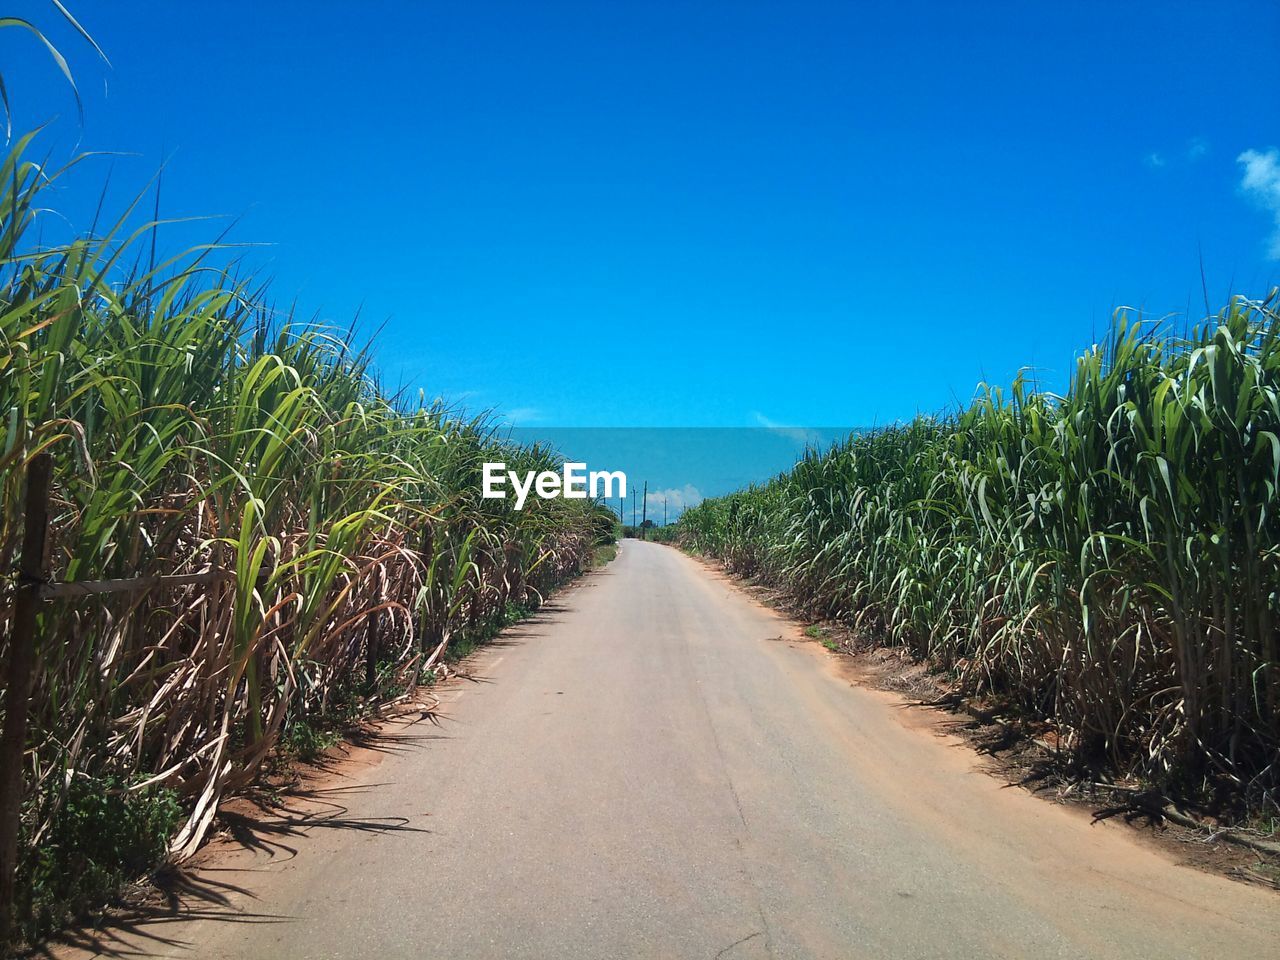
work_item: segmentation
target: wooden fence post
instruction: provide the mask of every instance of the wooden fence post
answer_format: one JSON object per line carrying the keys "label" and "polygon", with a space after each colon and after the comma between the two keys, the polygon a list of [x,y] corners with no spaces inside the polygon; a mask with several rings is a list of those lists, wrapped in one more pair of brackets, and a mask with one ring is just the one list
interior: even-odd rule
{"label": "wooden fence post", "polygon": [[48,520],[48,502],[52,463],[50,454],[42,453],[33,458],[27,469],[24,525],[5,679],[4,723],[0,741],[0,950],[10,943],[13,930],[21,807],[24,785],[24,761],[29,701],[35,672],[35,632],[41,589],[45,579],[45,549]]}

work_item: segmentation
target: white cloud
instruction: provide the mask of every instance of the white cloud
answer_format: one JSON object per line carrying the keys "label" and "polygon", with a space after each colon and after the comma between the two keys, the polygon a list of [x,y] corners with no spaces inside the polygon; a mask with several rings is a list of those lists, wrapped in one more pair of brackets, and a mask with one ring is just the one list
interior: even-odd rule
{"label": "white cloud", "polygon": [[1144,156],[1143,163],[1153,169],[1158,169],[1168,167],[1179,167],[1196,163],[1207,155],[1210,145],[1208,140],[1201,136],[1195,136],[1187,140],[1184,148],[1180,150],[1174,149],[1167,151],[1154,150]]}
{"label": "white cloud", "polygon": [[1239,155],[1236,160],[1244,167],[1240,188],[1242,192],[1273,217],[1274,228],[1268,242],[1268,257],[1280,260],[1280,150],[1272,148],[1265,151],[1249,149]]}
{"label": "white cloud", "polygon": [[704,498],[700,491],[690,483],[682,487],[648,492],[648,517],[661,522],[663,504],[667,507],[668,519],[673,519],[686,509],[696,506],[702,502]]}
{"label": "white cloud", "polygon": [[542,419],[542,412],[538,408],[532,407],[517,407],[505,412],[504,419],[513,426],[520,426],[535,423]]}
{"label": "white cloud", "polygon": [[787,426],[775,422],[759,412],[755,412],[753,416],[757,423],[762,427],[774,433],[794,440],[798,443],[808,446],[816,445],[820,439],[817,433],[806,428]]}

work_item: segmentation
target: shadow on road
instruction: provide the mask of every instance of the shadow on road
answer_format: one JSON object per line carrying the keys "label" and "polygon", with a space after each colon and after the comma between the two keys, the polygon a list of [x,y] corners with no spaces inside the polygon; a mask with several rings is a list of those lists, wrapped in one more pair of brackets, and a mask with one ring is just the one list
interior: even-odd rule
{"label": "shadow on road", "polygon": [[200,954],[198,940],[170,934],[168,928],[198,920],[250,924],[288,923],[296,918],[234,908],[232,896],[256,899],[249,889],[209,877],[215,870],[188,871],[172,865],[157,872],[150,895],[138,903],[117,909],[94,926],[63,930],[24,956],[53,958],[72,950],[105,957],[144,957],[175,950],[191,950],[194,957]]}
{"label": "shadow on road", "polygon": [[[124,903],[114,907],[91,926],[67,928],[24,955],[30,957],[62,957],[73,954],[126,958],[188,953],[193,957],[201,956],[203,944],[197,927],[183,926],[194,921],[245,924],[293,923],[303,919],[245,908],[259,901],[259,895],[247,884],[264,865],[285,862],[299,856],[299,841],[317,831],[332,830],[374,834],[431,832],[402,817],[352,817],[348,803],[354,797],[375,792],[386,783],[327,784],[335,778],[351,777],[349,765],[380,756],[404,755],[434,740],[451,739],[444,733],[418,733],[413,729],[424,720],[437,728],[450,717],[431,708],[412,709],[377,726],[362,727],[349,733],[345,743],[302,769],[302,775],[290,784],[264,784],[249,794],[228,800],[218,812],[218,826],[210,842],[189,866],[168,865],[161,868]],[[557,623],[571,609],[561,601],[544,604],[534,615],[503,631],[479,650],[519,646],[535,637],[541,628]],[[493,679],[467,671],[468,656],[453,676],[479,684]],[[240,867],[219,862],[251,854],[255,859]],[[229,882],[223,875],[235,875],[238,883]]]}
{"label": "shadow on road", "polygon": [[298,850],[285,841],[303,837],[318,829],[351,830],[372,833],[404,832],[427,833],[425,829],[411,826],[407,817],[354,818],[349,816],[349,808],[339,801],[346,797],[371,791],[385,784],[367,784],[355,786],[320,789],[295,789],[279,802],[256,800],[249,809],[231,809],[219,811],[218,818],[230,839],[242,848],[262,854],[273,860],[292,859]]}
{"label": "shadow on road", "polygon": [[450,677],[475,683],[493,683],[492,677],[474,672],[471,668],[476,655],[484,652],[518,647],[538,636],[541,628],[559,623],[572,609],[560,601],[553,601],[542,605],[535,614],[504,629],[499,635],[485,642],[468,655],[454,668]]}
{"label": "shadow on road", "polygon": [[[26,953],[27,957],[61,957],[79,952],[106,957],[144,957],[190,951],[192,957],[200,956],[202,945],[194,927],[182,926],[193,921],[246,924],[291,923],[301,919],[245,908],[260,899],[251,886],[244,885],[265,865],[286,862],[299,854],[296,842],[318,830],[353,831],[372,834],[431,832],[402,817],[351,817],[349,798],[375,792],[384,782],[328,786],[322,783],[335,776],[346,776],[340,769],[355,748],[380,754],[401,754],[447,736],[367,728],[352,736],[339,754],[323,757],[305,770],[304,778],[291,786],[264,786],[247,795],[231,799],[218,811],[216,833],[191,866],[164,865],[91,926],[67,928]],[[243,866],[219,865],[223,859],[245,853],[261,858]],[[236,884],[219,875],[236,875]]]}

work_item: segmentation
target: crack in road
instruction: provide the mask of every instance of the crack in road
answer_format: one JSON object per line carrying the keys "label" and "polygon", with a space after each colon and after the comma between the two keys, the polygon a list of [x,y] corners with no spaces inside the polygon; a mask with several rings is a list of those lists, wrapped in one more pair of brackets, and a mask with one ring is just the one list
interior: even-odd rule
{"label": "crack in road", "polygon": [[730,944],[719,951],[715,956],[715,960],[718,960],[731,950],[740,945],[765,934],[765,931],[756,931]]}

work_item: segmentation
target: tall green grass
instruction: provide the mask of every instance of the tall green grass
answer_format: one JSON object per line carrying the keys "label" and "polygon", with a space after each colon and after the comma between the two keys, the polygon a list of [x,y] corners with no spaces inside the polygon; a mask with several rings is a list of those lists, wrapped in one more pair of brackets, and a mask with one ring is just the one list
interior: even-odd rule
{"label": "tall green grass", "polygon": [[1058,722],[1068,748],[1086,759],[1179,787],[1274,803],[1280,776],[1278,617],[1280,613],[1280,347],[1274,296],[1264,304],[1239,299],[1185,338],[1170,337],[1119,313],[1106,342],[1080,356],[1065,397],[1038,391],[1021,378],[1008,390],[987,389],[964,411],[852,437],[827,451],[812,453],[775,481],[702,504],[683,515],[679,531],[686,545],[724,559],[730,568],[782,586],[817,616],[845,619],[870,643],[898,644],[954,673],[965,689],[1002,694],[1030,714]]}
{"label": "tall green grass", "polygon": [[[215,263],[209,248],[152,267],[139,252],[152,225],[131,228],[128,214],[102,231],[56,247],[41,247],[29,237],[45,192],[64,175],[24,160],[25,137],[0,166],[0,406],[4,435],[0,459],[0,561],[12,571],[21,530],[25,466],[41,450],[54,457],[50,573],[59,580],[99,580],[226,569],[233,575],[213,583],[45,603],[39,618],[38,669],[30,712],[23,833],[30,866],[56,844],[64,805],[90,782],[117,796],[172,795],[186,813],[172,850],[188,853],[205,833],[221,795],[251,780],[286,728],[354,697],[368,710],[403,695],[433,668],[454,638],[481,630],[514,606],[536,605],[547,591],[589,561],[602,514],[589,502],[531,500],[522,513],[480,497],[480,463],[504,459],[514,470],[555,468],[549,451],[505,443],[483,421],[458,419],[439,406],[400,403],[377,387],[367,349],[355,349],[326,330],[271,315],[258,292]],[[0,662],[7,658],[14,583],[6,579],[0,611]],[[29,883],[24,908],[29,930],[33,908]]]}

